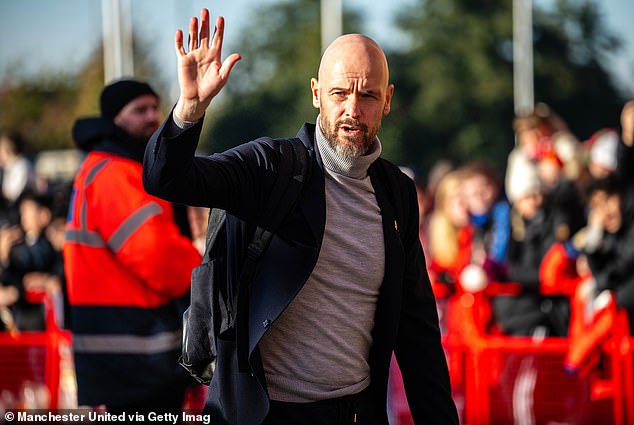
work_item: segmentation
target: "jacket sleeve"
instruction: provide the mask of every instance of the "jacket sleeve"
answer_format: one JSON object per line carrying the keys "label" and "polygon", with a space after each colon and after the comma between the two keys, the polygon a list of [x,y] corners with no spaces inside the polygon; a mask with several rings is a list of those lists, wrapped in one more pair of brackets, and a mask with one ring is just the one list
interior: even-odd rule
{"label": "jacket sleeve", "polygon": [[225,152],[206,156],[196,156],[196,150],[202,126],[202,121],[184,131],[177,127],[170,115],[162,126],[152,137],[145,152],[143,171],[143,184],[148,193],[170,201],[196,206],[221,208],[240,218],[248,220],[258,216],[257,205],[262,205],[274,183],[279,163],[279,154],[272,139],[264,138],[240,145]]}
{"label": "jacket sleeve", "polygon": [[138,166],[127,164],[111,164],[103,170],[104,176],[96,181],[90,190],[100,191],[101,196],[90,197],[94,200],[88,206],[88,217],[95,220],[97,230],[119,262],[149,288],[165,297],[171,298],[183,296],[189,288],[192,269],[200,263],[200,256],[190,240],[181,234],[174,220],[172,204],[147,194],[143,189]]}
{"label": "jacket sleeve", "polygon": [[403,376],[404,384],[411,412],[416,423],[435,424],[441,425],[458,424],[458,417],[456,408],[452,398],[447,364],[441,341],[437,308],[430,281],[426,272],[424,256],[418,234],[418,213],[414,185],[407,181],[409,205],[407,229],[401,229],[401,236],[406,255],[405,264],[401,317],[395,350],[395,354]]}

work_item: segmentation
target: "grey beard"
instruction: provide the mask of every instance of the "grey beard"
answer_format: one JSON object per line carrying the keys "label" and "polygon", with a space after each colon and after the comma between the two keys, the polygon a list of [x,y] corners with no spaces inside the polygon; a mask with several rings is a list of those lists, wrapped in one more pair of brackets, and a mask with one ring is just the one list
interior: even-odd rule
{"label": "grey beard", "polygon": [[364,144],[360,145],[356,144],[342,144],[328,137],[327,140],[331,147],[336,153],[339,156],[343,159],[350,161],[354,160],[362,156],[367,154],[371,146],[367,146]]}

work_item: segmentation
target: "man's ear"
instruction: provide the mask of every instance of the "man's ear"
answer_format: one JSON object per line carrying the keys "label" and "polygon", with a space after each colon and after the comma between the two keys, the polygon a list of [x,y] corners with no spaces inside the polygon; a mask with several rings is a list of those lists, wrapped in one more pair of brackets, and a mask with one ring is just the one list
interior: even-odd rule
{"label": "man's ear", "polygon": [[391,102],[394,90],[394,85],[390,84],[387,89],[386,93],[384,109],[383,114],[383,116],[387,116],[390,113],[391,109]]}
{"label": "man's ear", "polygon": [[319,89],[319,83],[317,79],[315,78],[311,78],[311,82],[312,102],[314,107],[318,109],[320,108]]}

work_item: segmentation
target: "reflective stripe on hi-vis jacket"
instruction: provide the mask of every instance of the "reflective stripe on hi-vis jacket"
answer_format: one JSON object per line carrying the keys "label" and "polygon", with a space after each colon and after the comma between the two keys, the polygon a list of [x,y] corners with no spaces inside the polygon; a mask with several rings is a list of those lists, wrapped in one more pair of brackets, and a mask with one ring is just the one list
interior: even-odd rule
{"label": "reflective stripe on hi-vis jacket", "polygon": [[[162,212],[161,207],[155,202],[150,202],[133,213],[108,240],[107,242],[103,241],[100,235],[85,228],[75,229],[68,229],[66,232],[66,240],[74,243],[101,248],[108,246],[112,251],[116,253],[130,236],[144,224],[149,218]],[[85,223],[84,219],[81,223]]]}
{"label": "reflective stripe on hi-vis jacket", "polygon": [[68,281],[69,300],[72,306],[124,306],[150,308],[161,306],[188,292],[192,269],[200,263],[200,256],[190,240],[181,234],[174,220],[173,208],[170,203],[147,194],[143,188],[141,175],[142,167],[138,162],[101,152],[91,152],[84,161],[75,179],[69,212],[64,249],[64,258]]}

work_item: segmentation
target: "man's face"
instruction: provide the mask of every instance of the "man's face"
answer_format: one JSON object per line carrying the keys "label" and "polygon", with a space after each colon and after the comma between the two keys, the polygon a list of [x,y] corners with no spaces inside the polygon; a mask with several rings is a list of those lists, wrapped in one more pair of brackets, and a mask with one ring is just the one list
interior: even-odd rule
{"label": "man's face", "polygon": [[133,136],[141,139],[148,140],[151,136],[158,128],[160,124],[160,120],[158,106],[158,100],[155,96],[147,94],[137,97],[127,104],[114,118],[114,123],[125,130]]}
{"label": "man's face", "polygon": [[382,118],[389,113],[393,86],[388,86],[387,63],[378,47],[364,45],[364,40],[356,40],[341,43],[325,53],[320,70],[319,80],[312,79],[311,84],[314,106],[320,109],[320,123],[322,131],[338,153],[344,157],[352,159],[366,154],[371,146],[379,130]]}

